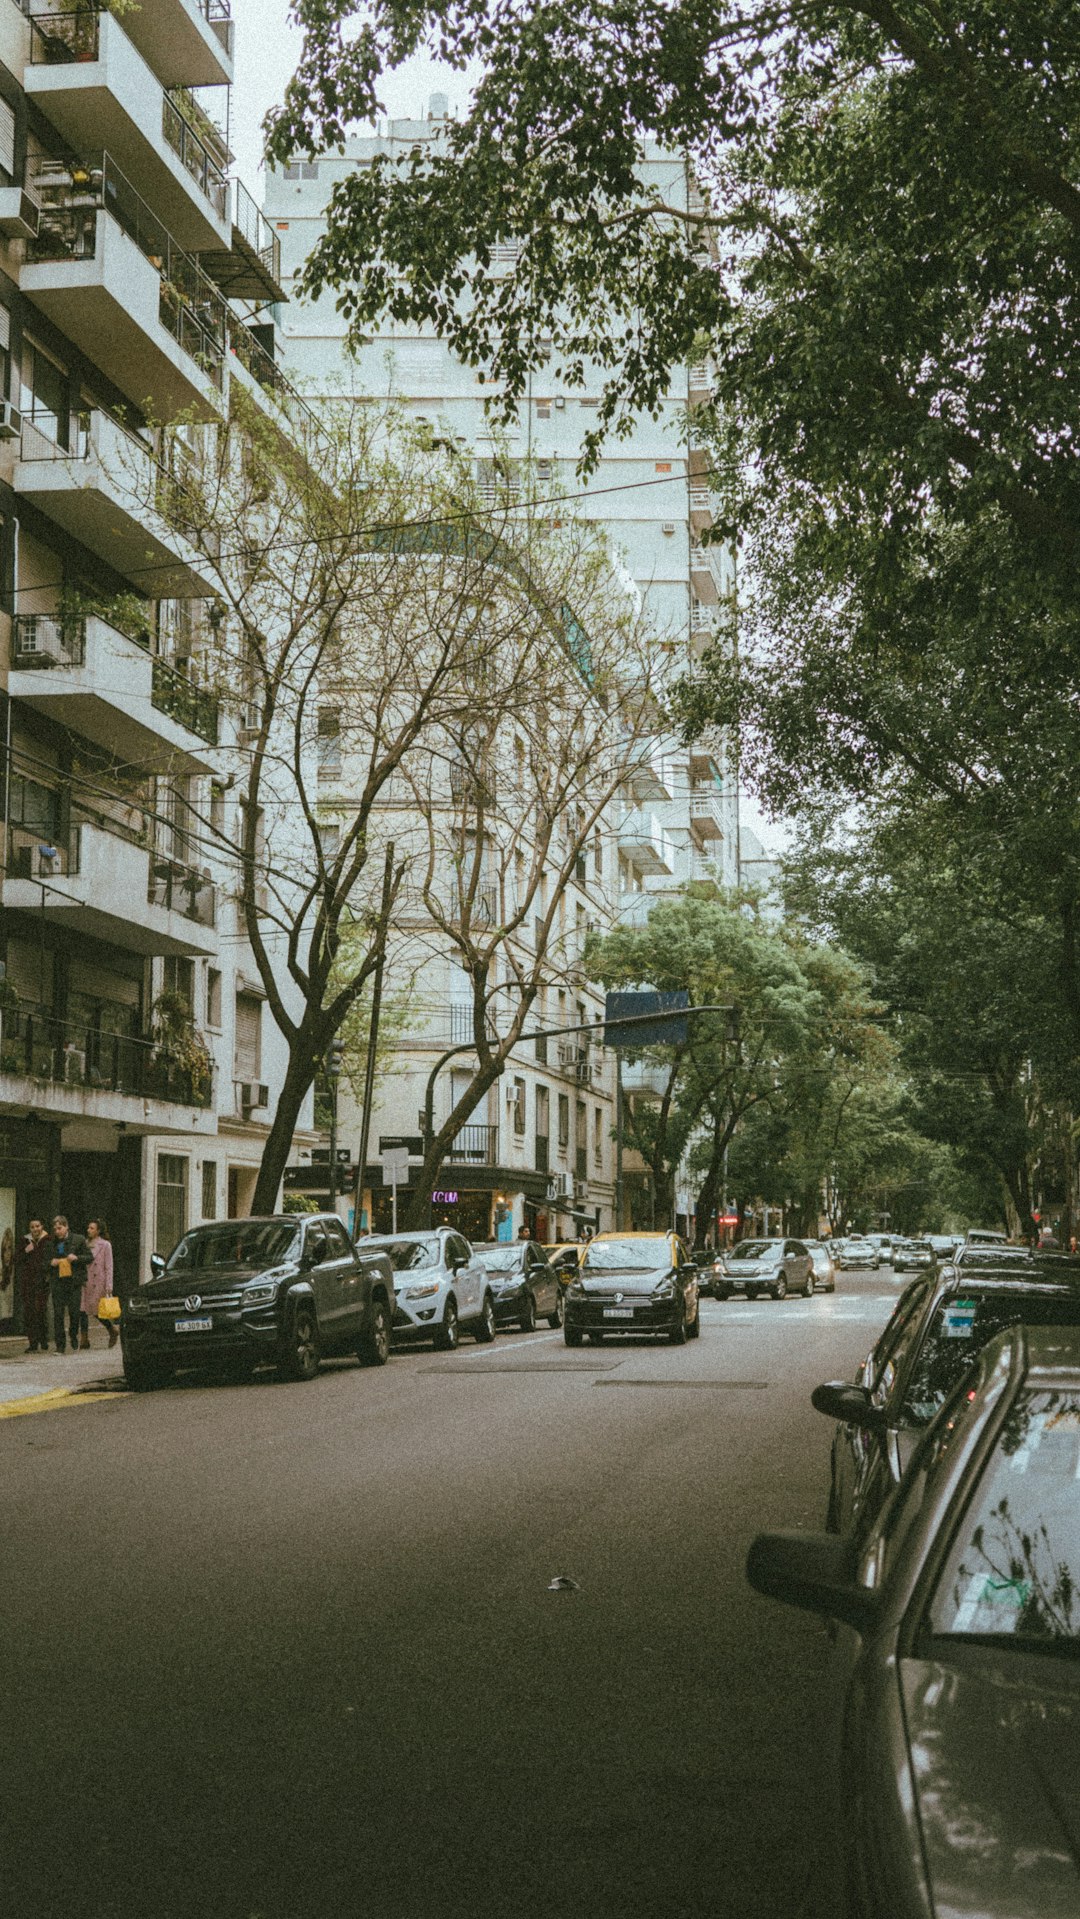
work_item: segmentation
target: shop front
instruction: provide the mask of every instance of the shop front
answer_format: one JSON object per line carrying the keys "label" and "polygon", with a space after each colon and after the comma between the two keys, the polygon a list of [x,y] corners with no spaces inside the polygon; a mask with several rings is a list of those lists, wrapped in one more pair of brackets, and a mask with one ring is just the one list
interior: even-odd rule
{"label": "shop front", "polygon": [[60,1178],[60,1130],[31,1115],[23,1119],[0,1115],[0,1257],[7,1284],[0,1288],[0,1332],[22,1331],[21,1305],[14,1279],[14,1252],[21,1244],[31,1217],[39,1217],[48,1227],[59,1202]]}

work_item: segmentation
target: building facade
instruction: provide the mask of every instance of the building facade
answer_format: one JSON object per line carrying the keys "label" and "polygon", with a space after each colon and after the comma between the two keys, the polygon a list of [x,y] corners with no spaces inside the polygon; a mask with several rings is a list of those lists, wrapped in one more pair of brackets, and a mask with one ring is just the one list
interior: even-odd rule
{"label": "building facade", "polygon": [[275,240],[240,181],[229,177],[228,104],[234,64],[228,0],[146,0],[122,13],[52,10],[0,3],[0,654],[0,1234],[61,1208],[80,1230],[93,1215],[108,1222],[122,1288],[144,1277],[151,1247],[167,1249],[190,1223],[247,1211],[284,1057],[237,911],[235,874],[225,851],[238,826],[244,759],[235,724],[215,692],[213,667],[222,639],[214,576],[171,510],[178,463],[224,420],[236,382],[273,414],[283,377],[273,358],[272,304],[282,297]]}

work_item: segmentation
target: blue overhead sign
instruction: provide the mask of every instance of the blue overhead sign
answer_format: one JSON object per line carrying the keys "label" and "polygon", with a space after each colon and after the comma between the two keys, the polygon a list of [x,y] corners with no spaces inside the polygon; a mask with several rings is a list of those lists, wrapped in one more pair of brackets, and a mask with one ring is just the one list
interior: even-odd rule
{"label": "blue overhead sign", "polygon": [[690,1004],[687,990],[665,992],[639,991],[608,992],[605,997],[605,1044],[626,1050],[638,1050],[651,1045],[684,1044],[688,1038],[688,1022],[685,1016]]}

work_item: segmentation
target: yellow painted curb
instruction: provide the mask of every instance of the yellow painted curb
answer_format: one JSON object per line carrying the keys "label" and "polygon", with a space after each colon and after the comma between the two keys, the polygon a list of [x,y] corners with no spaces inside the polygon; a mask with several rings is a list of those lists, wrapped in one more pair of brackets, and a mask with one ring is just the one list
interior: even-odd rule
{"label": "yellow painted curb", "polygon": [[62,1407],[110,1399],[119,1403],[127,1396],[113,1390],[89,1391],[67,1388],[59,1388],[19,1400],[0,1403],[0,1419],[56,1410]]}

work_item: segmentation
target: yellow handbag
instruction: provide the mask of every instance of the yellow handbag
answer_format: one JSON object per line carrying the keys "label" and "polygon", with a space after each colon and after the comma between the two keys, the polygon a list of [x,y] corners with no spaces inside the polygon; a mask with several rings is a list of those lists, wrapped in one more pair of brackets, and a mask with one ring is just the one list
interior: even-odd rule
{"label": "yellow handbag", "polygon": [[116,1295],[106,1294],[101,1297],[97,1306],[97,1317],[102,1321],[115,1321],[121,1317],[121,1301]]}

